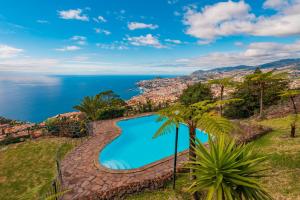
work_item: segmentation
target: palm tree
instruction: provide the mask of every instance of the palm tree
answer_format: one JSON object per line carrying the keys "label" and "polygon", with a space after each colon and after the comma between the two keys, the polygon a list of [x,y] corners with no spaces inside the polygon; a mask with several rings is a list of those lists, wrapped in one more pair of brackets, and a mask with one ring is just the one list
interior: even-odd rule
{"label": "palm tree", "polygon": [[97,95],[95,96],[88,97],[90,96],[88,96],[84,97],[84,98],[80,104],[76,106],[74,106],[74,109],[78,110],[86,114],[87,118],[92,121],[94,121],[98,120],[99,112],[99,107],[100,109],[103,105],[99,100],[99,96]]}
{"label": "palm tree", "polygon": [[176,179],[176,171],[177,159],[178,139],[179,130],[180,122],[184,121],[183,120],[180,115],[180,110],[182,110],[181,105],[177,104],[175,106],[171,107],[169,107],[158,112],[159,116],[158,120],[156,121],[164,121],[164,122],[154,135],[153,138],[157,138],[157,137],[172,131],[175,125],[175,137],[174,156],[173,175],[173,189],[175,189]]}
{"label": "palm tree", "polygon": [[[210,101],[202,101],[188,106],[184,106],[179,104],[169,107],[167,111],[161,111],[167,113],[178,111],[178,116],[176,117],[176,121],[184,123],[188,126],[189,130],[189,161],[195,161],[196,157],[195,151],[196,131],[196,127],[203,131],[207,133],[216,135],[225,133],[229,133],[233,128],[232,124],[226,119],[216,114],[214,110],[220,103],[213,103]],[[168,132],[162,130],[168,130],[171,125],[178,122],[173,122],[175,118],[171,118],[170,120],[165,122],[157,132],[155,135],[156,137],[162,133]],[[196,178],[192,173],[191,169],[191,180],[194,180]],[[194,199],[198,199],[196,192],[194,195]],[[164,117],[168,117],[167,115]]]}
{"label": "palm tree", "polygon": [[285,99],[289,99],[291,101],[293,109],[293,119],[291,123],[291,130],[290,135],[291,137],[295,137],[296,130],[297,114],[297,109],[296,105],[295,100],[294,98],[299,95],[300,95],[300,91],[298,90],[285,90],[287,91],[283,91],[280,95],[281,97]]}
{"label": "palm tree", "polygon": [[[227,87],[233,87],[237,84],[235,83],[237,82],[233,81],[232,77],[224,77],[226,78],[213,79],[208,81],[209,84],[213,85],[217,85],[219,87],[220,91],[220,101],[222,101],[224,96],[224,89]],[[220,105],[220,114],[222,117],[223,111],[223,105]]]}
{"label": "palm tree", "polygon": [[86,114],[88,120],[94,121],[104,119],[118,117],[118,116],[123,114],[125,110],[124,108],[126,104],[119,96],[112,91],[108,90],[100,93],[94,96],[88,97],[90,96],[86,96],[79,105],[73,107],[73,108],[82,112]]}
{"label": "palm tree", "polygon": [[257,83],[259,92],[259,101],[260,107],[259,118],[262,119],[263,117],[263,104],[264,106],[263,100],[265,89],[270,84],[275,81],[278,81],[285,80],[286,76],[286,73],[280,73],[274,74],[274,69],[273,71],[265,72],[265,73],[259,70],[259,68],[255,70],[255,73],[251,74],[246,76],[246,79],[248,79]]}
{"label": "palm tree", "polygon": [[208,147],[204,146],[198,139],[195,148],[195,152],[197,156],[195,161],[189,162],[187,167],[194,170],[193,174],[197,177],[191,184],[188,189],[189,192],[194,193],[198,191],[206,192],[206,200],[216,199],[217,200],[234,200],[232,199],[242,200],[246,199],[253,200],[270,200],[272,198],[266,191],[259,182],[259,178],[263,177],[261,172],[265,170],[261,165],[266,159],[266,157],[260,156],[255,153],[252,145],[237,144],[232,138],[225,137],[225,135],[220,135],[213,138],[209,136]]}

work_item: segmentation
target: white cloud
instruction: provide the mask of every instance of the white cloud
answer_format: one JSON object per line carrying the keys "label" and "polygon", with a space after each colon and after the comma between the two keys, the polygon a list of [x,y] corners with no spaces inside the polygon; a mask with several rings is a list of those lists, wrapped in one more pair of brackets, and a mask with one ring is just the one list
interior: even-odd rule
{"label": "white cloud", "polygon": [[244,43],[242,42],[235,42],[234,45],[240,47],[244,45]]}
{"label": "white cloud", "polygon": [[102,16],[98,16],[97,18],[93,18],[94,21],[98,23],[102,22],[103,23],[104,23],[108,21]]}
{"label": "white cloud", "polygon": [[21,49],[10,46],[2,44],[0,44],[0,58],[10,58],[15,56],[21,53],[22,51],[23,53],[23,49]]}
{"label": "white cloud", "polygon": [[166,42],[176,44],[180,44],[183,43],[179,40],[169,39],[165,39]]}
{"label": "white cloud", "polygon": [[151,24],[147,24],[138,22],[132,22],[128,23],[128,28],[129,30],[144,29],[148,29],[146,28],[151,29],[157,29],[158,27],[158,25]]}
{"label": "white cloud", "polygon": [[129,49],[127,45],[126,47],[126,44],[118,42],[113,42],[115,43],[109,44],[97,43],[96,46],[103,49],[110,50],[124,50]]}
{"label": "white cloud", "polygon": [[284,7],[288,5],[289,4],[288,0],[266,0],[263,5],[264,8],[267,8],[279,10]]}
{"label": "white cloud", "polygon": [[173,15],[174,14],[176,16],[181,16],[181,13],[177,11],[174,11]]}
{"label": "white cloud", "polygon": [[182,59],[180,63],[187,66],[192,67],[197,67],[204,69],[209,69],[217,67],[231,66],[242,65],[257,65],[278,60],[282,59],[291,58],[300,58],[300,40],[293,43],[287,44],[267,42],[252,43],[245,48],[245,50],[236,52],[216,52],[204,55],[194,58],[186,59]]}
{"label": "white cloud", "polygon": [[[151,63],[138,63],[132,64],[113,62],[106,62],[99,60],[99,56],[97,55],[97,59],[89,56],[96,56],[94,55],[85,55],[74,57],[61,59],[21,57],[8,59],[0,59],[0,75],[7,71],[44,73],[65,74],[170,74],[171,71],[174,74],[186,74],[199,69],[209,69],[217,67],[242,65],[256,65],[281,59],[290,58],[300,58],[300,40],[293,43],[283,44],[285,43],[271,43],[265,42],[253,43],[247,46],[240,51],[228,52],[216,52],[207,54],[192,58],[173,58],[170,60],[158,60]],[[118,49],[118,45],[126,45],[126,43],[120,42],[110,44],[98,44],[98,48],[114,49]],[[142,46],[149,44],[146,41]]]}
{"label": "white cloud", "polygon": [[62,48],[56,49],[58,51],[76,51],[82,49],[78,46],[73,45],[71,46],[66,46]]}
{"label": "white cloud", "polygon": [[180,0],[167,0],[167,3],[171,5],[174,4],[175,4]]}
{"label": "white cloud", "polygon": [[52,67],[57,65],[59,63],[57,59],[45,58],[36,58],[26,57],[22,57],[17,59],[15,58],[3,60],[0,60],[0,71],[6,71],[25,72],[30,71],[34,72],[39,71],[43,71],[46,69],[50,69],[50,71]]}
{"label": "white cloud", "polygon": [[101,22],[107,22],[107,20],[102,16],[98,16],[98,20]]}
{"label": "white cloud", "polygon": [[22,73],[7,73],[9,72],[4,73],[2,72],[0,76],[0,82],[11,82],[20,85],[42,85],[40,84],[47,85],[54,85],[59,84],[60,80],[58,78],[50,76],[43,75],[39,75],[35,74],[34,77],[32,74]]}
{"label": "white cloud", "polygon": [[66,10],[58,11],[58,13],[60,17],[60,18],[68,20],[75,19],[73,20],[89,21],[89,17],[86,15],[82,13],[84,12],[80,9],[69,9],[71,10]]}
{"label": "white cloud", "polygon": [[[273,15],[269,16],[256,16],[250,12],[250,6],[243,1],[236,2],[230,1],[217,3],[213,5],[204,7],[201,11],[198,11],[194,8],[188,8],[185,14],[184,22],[187,26],[186,33],[199,39],[200,39],[200,43],[209,43],[220,37],[245,34],[259,36],[286,36],[300,34],[300,25],[299,21],[300,17],[300,0],[293,0],[289,4]],[[270,1],[265,2],[270,6]],[[273,7],[275,7],[274,3]]]}
{"label": "white cloud", "polygon": [[73,41],[74,41],[79,45],[86,45],[87,43],[87,38],[83,36],[74,36],[70,39]]}
{"label": "white cloud", "polygon": [[156,37],[151,34],[148,34],[144,36],[132,37],[128,37],[127,40],[129,43],[135,46],[149,46],[157,48],[165,48],[165,46],[160,43],[157,37]]}
{"label": "white cloud", "polygon": [[40,20],[42,19],[38,20],[35,22],[42,24],[48,24],[50,22],[46,20]]}
{"label": "white cloud", "polygon": [[98,28],[94,28],[95,32],[99,34],[101,34],[102,33],[106,35],[110,35],[112,33],[110,31]]}

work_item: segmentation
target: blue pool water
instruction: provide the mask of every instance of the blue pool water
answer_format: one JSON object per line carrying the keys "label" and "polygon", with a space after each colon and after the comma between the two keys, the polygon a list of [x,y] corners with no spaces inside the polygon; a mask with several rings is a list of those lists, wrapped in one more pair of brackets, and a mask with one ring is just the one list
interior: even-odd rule
{"label": "blue pool water", "polygon": [[[122,130],[121,135],[114,140],[101,151],[99,155],[99,161],[104,166],[111,169],[135,169],[165,158],[174,154],[175,132],[175,126],[173,131],[154,139],[152,138],[155,133],[162,124],[164,122],[157,122],[158,115],[150,115],[150,116],[142,117],[126,120],[119,121],[117,124]],[[186,150],[189,146],[189,139],[188,126],[181,124],[179,128],[178,151],[179,152]],[[200,141],[205,142],[208,140],[208,135],[197,129],[197,137]]]}

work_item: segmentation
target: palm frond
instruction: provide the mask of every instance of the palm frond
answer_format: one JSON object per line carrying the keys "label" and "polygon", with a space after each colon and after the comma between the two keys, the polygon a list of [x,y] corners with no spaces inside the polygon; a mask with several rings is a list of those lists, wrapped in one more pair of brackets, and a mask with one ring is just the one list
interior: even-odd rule
{"label": "palm frond", "polygon": [[169,120],[168,120],[164,122],[156,132],[153,136],[153,138],[156,138],[160,136],[164,135],[168,133],[171,133],[171,130],[174,130],[175,125],[173,121]]}
{"label": "palm frond", "polygon": [[197,123],[197,127],[207,133],[215,135],[222,134],[227,134],[231,132],[234,128],[234,126],[229,120],[218,115],[213,113],[205,113],[198,117]]}

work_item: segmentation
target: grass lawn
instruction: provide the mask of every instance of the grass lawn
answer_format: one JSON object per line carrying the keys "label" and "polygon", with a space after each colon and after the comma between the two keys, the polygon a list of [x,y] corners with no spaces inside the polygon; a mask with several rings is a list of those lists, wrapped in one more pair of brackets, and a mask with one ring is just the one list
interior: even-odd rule
{"label": "grass lawn", "polygon": [[78,141],[74,140],[63,138],[41,138],[36,140],[23,142],[18,144],[13,144],[6,146],[1,146],[0,149],[0,200],[27,199],[37,199],[48,188],[56,173],[56,167],[55,160],[57,149],[62,145],[61,151],[62,155],[66,154],[69,150],[73,148]]}
{"label": "grass lawn", "polygon": [[261,124],[272,127],[274,130],[269,134],[254,142],[255,147],[259,148],[261,154],[265,155],[269,158],[267,164],[267,166],[271,169],[268,173],[269,177],[267,177],[262,181],[270,193],[275,199],[294,200],[300,200],[300,123],[297,124],[298,129],[296,134],[296,138],[290,138],[289,135],[290,128],[288,118],[280,118],[278,119],[266,120],[261,122]]}
{"label": "grass lawn", "polygon": [[[273,119],[260,122],[260,124],[271,127],[274,131],[253,142],[254,146],[261,154],[265,155],[269,158],[265,165],[271,170],[267,172],[268,177],[264,178],[262,181],[266,188],[275,199],[280,200],[300,200],[300,123],[297,124],[299,128],[296,134],[297,138],[289,138],[289,123],[288,118],[280,118],[278,119]],[[157,200],[190,199],[190,196],[184,192],[184,189],[188,183],[188,176],[182,174],[177,182],[178,187],[176,191],[173,191],[171,183],[168,184],[166,188],[155,191],[148,191],[138,194],[129,196],[127,199],[134,200]]]}
{"label": "grass lawn", "polygon": [[[55,158],[56,152],[59,146],[63,145],[62,154],[64,154],[74,147],[78,141],[64,138],[41,138],[41,139],[0,147],[0,199],[3,200],[24,199],[36,199],[45,192],[51,181],[55,175]],[[271,127],[275,130],[254,142],[254,146],[261,154],[266,155],[269,159],[266,164],[270,169],[267,175],[262,181],[266,188],[275,199],[290,200],[300,200],[300,123],[297,124],[299,128],[296,134],[296,138],[289,138],[289,123],[287,118],[267,120],[258,123]],[[154,191],[148,191],[138,194],[129,196],[128,199],[133,200],[154,200],[189,199],[190,196],[184,190],[189,182],[187,174],[180,174],[177,181],[177,187],[175,191],[172,190],[172,184],[168,183],[166,188]]]}

